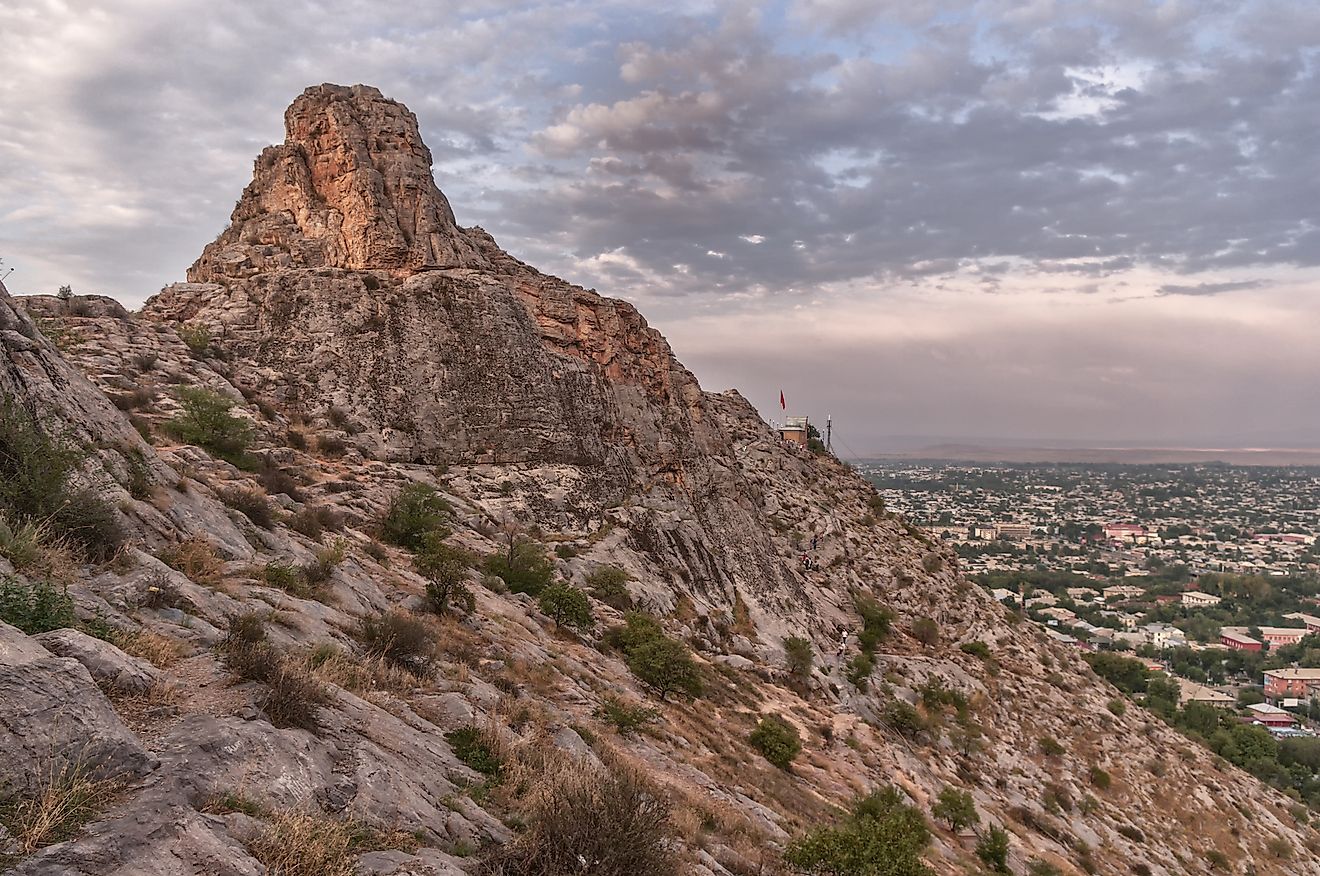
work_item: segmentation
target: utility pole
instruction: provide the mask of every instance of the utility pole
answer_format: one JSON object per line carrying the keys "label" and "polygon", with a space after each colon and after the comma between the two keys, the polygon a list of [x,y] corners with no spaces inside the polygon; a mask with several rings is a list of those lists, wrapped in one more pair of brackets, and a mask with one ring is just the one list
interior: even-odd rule
{"label": "utility pole", "polygon": [[826,447],[828,452],[832,452],[832,415],[827,415]]}

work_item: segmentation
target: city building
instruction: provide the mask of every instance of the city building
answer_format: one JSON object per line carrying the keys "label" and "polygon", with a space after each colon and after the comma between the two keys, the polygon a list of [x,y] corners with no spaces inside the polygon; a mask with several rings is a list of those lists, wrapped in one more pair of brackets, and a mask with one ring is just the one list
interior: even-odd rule
{"label": "city building", "polygon": [[1309,633],[1320,633],[1320,617],[1299,612],[1283,615],[1287,619],[1299,621],[1304,624]]}
{"label": "city building", "polygon": [[1207,607],[1216,605],[1221,601],[1221,597],[1211,594],[1204,593],[1199,591],[1186,591],[1181,594],[1181,604],[1191,607]]}
{"label": "city building", "polygon": [[1022,540],[1030,537],[1032,533],[1032,527],[1028,524],[1004,523],[1006,524],[996,524],[995,531],[998,538],[1010,540]]}
{"label": "city building", "polygon": [[1122,584],[1120,585],[1115,585],[1104,588],[1102,592],[1106,601],[1123,600],[1137,598],[1142,596],[1146,593],[1142,588],[1130,585]]}
{"label": "city building", "polygon": [[1236,703],[1235,697],[1183,678],[1177,678],[1180,689],[1179,702],[1180,706],[1185,706],[1190,703],[1201,703],[1218,708],[1232,708]]}
{"label": "city building", "polygon": [[1267,727],[1290,727],[1295,721],[1294,716],[1282,708],[1266,703],[1251,704],[1247,709],[1251,714],[1250,720],[1254,723],[1258,723]]}
{"label": "city building", "polygon": [[1290,698],[1304,699],[1309,696],[1312,685],[1320,684],[1320,668],[1281,668],[1264,671],[1263,676],[1264,695],[1267,699],[1273,701]]}
{"label": "city building", "polygon": [[1263,646],[1261,642],[1247,635],[1244,630],[1239,633],[1236,629],[1224,628],[1221,632],[1221,644],[1231,649],[1257,652],[1262,650]]}
{"label": "city building", "polygon": [[1287,628],[1266,626],[1260,627],[1261,637],[1273,647],[1296,644],[1309,633],[1307,628]]}
{"label": "city building", "polygon": [[808,445],[810,425],[808,417],[786,417],[783,426],[778,429],[782,440],[804,446]]}

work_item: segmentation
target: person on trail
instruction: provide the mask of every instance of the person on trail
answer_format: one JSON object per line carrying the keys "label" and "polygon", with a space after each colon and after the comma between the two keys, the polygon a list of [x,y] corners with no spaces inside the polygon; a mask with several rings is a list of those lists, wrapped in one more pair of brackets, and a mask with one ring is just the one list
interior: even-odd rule
{"label": "person on trail", "polygon": [[847,648],[849,632],[845,629],[842,634],[838,649],[838,657],[842,658]]}
{"label": "person on trail", "polygon": [[811,547],[812,551],[816,550],[818,546],[818,534],[813,534],[811,543]]}

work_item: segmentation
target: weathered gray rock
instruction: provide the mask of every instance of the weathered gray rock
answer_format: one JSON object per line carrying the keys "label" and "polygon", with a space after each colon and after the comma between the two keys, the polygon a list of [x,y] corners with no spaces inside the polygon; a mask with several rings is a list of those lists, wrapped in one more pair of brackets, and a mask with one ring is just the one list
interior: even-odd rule
{"label": "weathered gray rock", "polygon": [[142,777],[154,766],[154,761],[124,725],[85,667],[76,660],[53,656],[16,629],[0,621],[0,707],[0,786],[20,795],[35,793],[43,781],[67,768],[77,768],[96,778],[118,777],[129,781]]}
{"label": "weathered gray rock", "polygon": [[102,688],[131,694],[144,692],[159,680],[160,674],[151,664],[127,654],[112,644],[72,629],[61,629],[37,635],[34,639],[54,655],[75,659],[83,665]]}

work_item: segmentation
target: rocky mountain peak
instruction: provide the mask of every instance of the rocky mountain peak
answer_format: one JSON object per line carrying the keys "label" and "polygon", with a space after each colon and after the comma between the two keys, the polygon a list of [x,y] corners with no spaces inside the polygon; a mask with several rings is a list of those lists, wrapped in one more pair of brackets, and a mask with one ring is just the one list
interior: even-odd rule
{"label": "rocky mountain peak", "polygon": [[403,105],[385,97],[374,87],[323,84],[309,88],[285,111],[286,141],[264,150],[256,162],[252,183],[246,188],[233,213],[230,226],[204,252],[188,273],[193,282],[221,282],[276,268],[333,267],[355,270],[413,271],[441,267],[483,265],[484,260],[456,223],[452,209],[431,175],[432,156],[419,134],[416,116]]}

